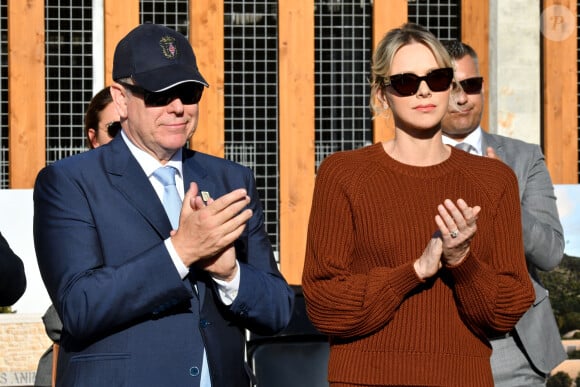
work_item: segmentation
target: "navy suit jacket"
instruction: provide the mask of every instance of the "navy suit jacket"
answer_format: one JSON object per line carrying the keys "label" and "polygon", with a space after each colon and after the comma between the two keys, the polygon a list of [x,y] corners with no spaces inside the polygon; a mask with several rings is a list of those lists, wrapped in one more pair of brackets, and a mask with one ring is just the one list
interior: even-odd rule
{"label": "navy suit jacket", "polygon": [[548,291],[542,284],[537,273],[538,270],[547,271],[554,269],[562,260],[564,252],[564,239],[562,227],[559,219],[553,185],[539,146],[503,136],[482,131],[482,149],[484,153],[489,145],[493,148],[500,159],[510,166],[517,176],[520,196],[524,245],[528,271],[534,287],[536,298],[530,309],[524,314],[515,327],[523,348],[533,365],[539,370],[547,374],[567,357],[561,341],[560,335],[550,302]]}
{"label": "navy suit jacket", "polygon": [[13,251],[4,237],[0,233],[0,306],[12,306],[22,296],[26,288],[26,280],[24,266],[22,261]]}
{"label": "navy suit jacket", "polygon": [[240,238],[235,243],[240,269],[240,287],[235,301],[229,307],[220,302],[214,282],[207,273],[193,269],[185,280],[181,279],[164,245],[171,230],[170,222],[158,197],[144,172],[130,152],[122,137],[118,135],[110,144],[64,159],[45,168],[38,175],[34,191],[34,238],[38,262],[43,281],[63,323],[57,378],[57,386],[198,386],[204,341],[214,387],[249,386],[249,376],[244,358],[245,329],[264,334],[272,334],[284,328],[290,320],[294,294],[278,271],[263,223],[263,213],[251,170],[229,161],[183,148],[183,175],[185,187],[194,182],[215,199],[237,188],[247,188],[253,215]]}

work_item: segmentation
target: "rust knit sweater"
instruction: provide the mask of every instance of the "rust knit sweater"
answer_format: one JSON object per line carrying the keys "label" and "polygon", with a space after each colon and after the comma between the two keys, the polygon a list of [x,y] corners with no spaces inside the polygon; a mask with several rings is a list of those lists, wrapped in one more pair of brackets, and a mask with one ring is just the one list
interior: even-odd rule
{"label": "rust knit sweater", "polygon": [[[309,224],[303,282],[309,317],[317,328],[330,336],[329,381],[348,384],[377,385],[450,386],[466,387],[493,386],[490,360],[491,349],[486,337],[509,331],[531,304],[535,296],[526,271],[521,228],[521,218],[517,181],[511,169],[499,161],[475,156],[453,149],[450,157],[441,164],[425,167],[414,167],[397,162],[385,153],[379,143],[359,150],[337,153],[328,157],[318,170]],[[413,263],[422,253],[437,228],[434,218],[439,204],[448,198],[454,201],[461,197],[471,206],[478,205],[482,208],[477,221],[478,230],[471,243],[470,254],[457,267],[441,269],[438,275],[427,281],[420,281],[413,268]]]}

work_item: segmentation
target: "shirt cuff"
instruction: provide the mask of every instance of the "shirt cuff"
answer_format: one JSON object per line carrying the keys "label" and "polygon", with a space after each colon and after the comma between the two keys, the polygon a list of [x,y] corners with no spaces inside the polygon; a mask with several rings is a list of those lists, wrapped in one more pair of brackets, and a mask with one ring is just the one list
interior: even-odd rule
{"label": "shirt cuff", "polygon": [[182,280],[189,274],[189,269],[183,262],[177,253],[171,241],[171,238],[167,238],[164,243],[169,254]]}
{"label": "shirt cuff", "polygon": [[222,280],[220,280],[212,276],[212,279],[217,283],[218,292],[222,302],[226,305],[231,305],[237,296],[239,288],[240,280],[240,269],[238,261],[236,259],[236,268],[237,268],[235,277],[229,282]]}

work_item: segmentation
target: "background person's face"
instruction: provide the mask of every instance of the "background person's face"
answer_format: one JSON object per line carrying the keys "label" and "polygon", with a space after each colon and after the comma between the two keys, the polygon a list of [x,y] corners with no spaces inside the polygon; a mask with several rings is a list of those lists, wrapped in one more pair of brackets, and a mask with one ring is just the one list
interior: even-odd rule
{"label": "background person's face", "polygon": [[111,101],[99,114],[99,120],[97,128],[88,128],[88,134],[91,145],[92,148],[96,148],[101,145],[103,145],[111,141],[113,139],[108,134],[107,125],[112,122],[119,121],[119,115],[113,103]]}
{"label": "background person's face", "polygon": [[[482,87],[482,91],[476,94],[467,94],[463,92],[455,92],[454,96],[457,106],[450,106],[442,122],[442,131],[447,135],[458,140],[462,140],[466,137],[479,126],[482,117],[484,97]],[[478,69],[474,60],[468,54],[462,58],[455,61],[455,80],[458,82],[468,78],[476,77],[480,76]]]}
{"label": "background person's face", "polygon": [[115,121],[119,121],[119,115],[117,112],[113,103],[109,103],[100,113],[99,126],[96,137],[97,141],[96,147],[100,145],[103,145],[111,141],[113,138],[108,135],[107,125]]}

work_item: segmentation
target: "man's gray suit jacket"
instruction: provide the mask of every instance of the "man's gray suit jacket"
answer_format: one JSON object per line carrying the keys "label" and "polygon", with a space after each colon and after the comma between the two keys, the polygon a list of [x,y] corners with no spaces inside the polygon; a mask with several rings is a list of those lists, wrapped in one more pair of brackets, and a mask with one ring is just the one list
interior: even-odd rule
{"label": "man's gray suit jacket", "polygon": [[548,290],[543,286],[537,274],[537,270],[549,271],[556,267],[563,257],[564,245],[563,230],[559,219],[553,185],[545,163],[543,154],[539,146],[514,139],[482,131],[482,150],[485,155],[486,147],[492,147],[500,158],[513,169],[517,177],[522,208],[522,220],[525,252],[528,269],[536,294],[536,298],[532,306],[522,317],[516,325],[515,329],[527,355],[537,369],[547,374],[557,365],[567,358],[563,347],[549,298]]}

